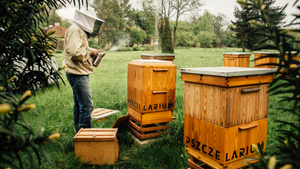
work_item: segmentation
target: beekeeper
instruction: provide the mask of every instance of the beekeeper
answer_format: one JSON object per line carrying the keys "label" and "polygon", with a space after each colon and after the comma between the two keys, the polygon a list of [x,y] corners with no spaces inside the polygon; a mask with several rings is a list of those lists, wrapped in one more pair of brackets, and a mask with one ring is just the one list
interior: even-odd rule
{"label": "beekeeper", "polygon": [[90,86],[89,79],[89,75],[93,73],[92,58],[97,55],[101,51],[88,47],[88,36],[98,35],[100,26],[104,21],[98,18],[92,7],[88,7],[88,9],[84,8],[85,9],[77,10],[75,12],[74,19],[72,24],[67,30],[65,34],[64,50],[63,61],[63,65],[67,65],[66,72],[66,76],[72,88],[73,92],[74,105],[73,110],[74,128],[75,126],[76,133],[82,128],[91,128],[91,114],[93,110],[93,103]]}

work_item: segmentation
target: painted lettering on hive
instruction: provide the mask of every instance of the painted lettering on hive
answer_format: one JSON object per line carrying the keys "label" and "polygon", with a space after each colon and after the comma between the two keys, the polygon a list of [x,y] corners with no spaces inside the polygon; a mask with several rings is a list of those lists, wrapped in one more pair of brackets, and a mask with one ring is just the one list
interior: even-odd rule
{"label": "painted lettering on hive", "polygon": [[169,110],[174,108],[174,103],[170,101],[169,103],[159,103],[147,105],[142,105],[139,103],[135,101],[128,98],[127,103],[129,105],[137,109],[137,110],[141,110],[141,107],[143,111],[151,111],[164,110],[168,109]]}
{"label": "painted lettering on hive", "polygon": [[[254,149],[253,151],[252,145],[246,146],[248,147],[243,147],[238,150],[233,150],[230,152],[228,152],[224,153],[220,151],[222,150],[218,150],[213,147],[210,147],[210,145],[205,143],[205,144],[198,141],[194,139],[192,139],[188,136],[186,136],[185,141],[185,143],[187,147],[191,147],[193,148],[202,154],[208,155],[209,156],[217,160],[220,160],[220,154],[225,154],[225,158],[226,162],[227,162],[241,158],[245,157],[246,156],[254,154]],[[264,148],[264,142],[260,143],[259,143],[263,150]]]}

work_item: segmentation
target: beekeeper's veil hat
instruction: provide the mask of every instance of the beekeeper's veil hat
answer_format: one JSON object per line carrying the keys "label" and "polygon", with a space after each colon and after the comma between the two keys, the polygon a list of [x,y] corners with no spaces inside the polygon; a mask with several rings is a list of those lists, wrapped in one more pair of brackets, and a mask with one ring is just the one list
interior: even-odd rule
{"label": "beekeeper's veil hat", "polygon": [[94,8],[90,7],[89,6],[87,10],[84,6],[84,9],[78,10],[76,9],[74,17],[74,21],[80,28],[89,33],[92,35],[98,35],[100,27],[104,21],[98,18],[97,17],[95,11],[94,13]]}

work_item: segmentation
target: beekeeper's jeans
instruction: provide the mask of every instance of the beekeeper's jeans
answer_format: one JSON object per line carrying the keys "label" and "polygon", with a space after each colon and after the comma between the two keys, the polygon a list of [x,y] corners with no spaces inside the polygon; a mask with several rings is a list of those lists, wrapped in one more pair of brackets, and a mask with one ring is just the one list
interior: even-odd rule
{"label": "beekeeper's jeans", "polygon": [[73,110],[74,125],[76,132],[76,133],[82,128],[91,128],[91,114],[93,110],[93,102],[91,94],[89,79],[89,75],[82,75],[66,74],[68,80],[73,90],[74,105]]}

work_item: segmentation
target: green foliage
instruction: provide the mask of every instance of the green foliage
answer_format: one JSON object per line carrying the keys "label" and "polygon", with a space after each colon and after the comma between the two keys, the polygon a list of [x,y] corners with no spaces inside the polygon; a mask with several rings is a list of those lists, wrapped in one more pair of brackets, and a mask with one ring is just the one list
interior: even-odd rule
{"label": "green foliage", "polygon": [[179,30],[176,36],[177,40],[176,41],[176,46],[180,46],[189,47],[196,46],[196,45],[198,41],[197,37],[192,34],[194,33],[185,31],[180,31],[179,33]]}
{"label": "green foliage", "polygon": [[174,50],[172,42],[171,32],[170,27],[169,20],[168,18],[164,18],[161,22],[165,22],[163,24],[163,31],[161,37],[161,41],[162,53],[174,53]]}
{"label": "green foliage", "polygon": [[[60,76],[51,63],[50,59],[52,55],[50,51],[54,50],[52,43],[56,39],[50,36],[55,33],[51,31],[47,33],[40,28],[38,23],[45,22],[47,14],[47,8],[43,5],[44,1],[40,0],[27,2],[22,0],[15,0],[13,4],[12,1],[4,0],[0,2],[1,9],[0,12],[1,17],[0,20],[0,50],[1,54],[0,59],[0,86],[4,86],[4,91],[12,92],[12,91],[21,93],[29,89],[34,91],[47,86],[50,79],[57,83],[60,78]],[[49,0],[52,4],[54,0]],[[53,6],[48,7],[53,9]]]}
{"label": "green foliage", "polygon": [[145,31],[138,27],[134,27],[131,29],[130,30],[131,43],[139,45],[140,44],[142,44],[145,39],[146,39],[147,35]]}
{"label": "green foliage", "polygon": [[[266,57],[273,57],[279,59],[278,63],[274,64],[277,68],[276,76],[270,85],[269,94],[280,96],[280,103],[288,104],[288,106],[276,109],[282,113],[286,113],[292,116],[292,120],[285,119],[276,121],[279,125],[276,130],[279,134],[276,140],[280,143],[275,147],[271,147],[276,150],[267,156],[263,155],[262,151],[260,147],[256,149],[260,161],[259,165],[252,165],[252,167],[257,168],[261,167],[266,168],[300,168],[300,100],[300,83],[299,79],[300,73],[300,64],[299,59],[295,59],[299,54],[299,50],[292,45],[295,44],[299,44],[300,41],[289,34],[294,33],[298,33],[300,29],[286,29],[278,27],[276,24],[284,12],[282,11],[276,15],[268,16],[268,6],[264,4],[267,1],[261,1],[252,0],[248,1],[238,1],[244,9],[260,11],[257,18],[261,20],[266,24],[248,19],[252,29],[248,36],[254,36],[261,35],[261,32],[267,32],[264,35],[264,39],[253,49],[256,50],[270,49],[279,51],[281,55],[271,55]],[[297,21],[296,23],[292,23],[285,26],[300,25]],[[269,44],[263,43],[267,41],[274,42]],[[300,15],[295,15],[297,20],[300,16]]]}
{"label": "green foliage", "polygon": [[155,35],[155,7],[151,4],[153,4],[153,1],[150,0],[149,2],[143,1],[142,2],[142,11],[136,10],[136,12],[134,12],[134,16],[133,19],[135,22],[135,24],[145,31],[148,37],[154,37]]}
{"label": "green foliage", "polygon": [[[241,10],[237,7],[235,7],[234,15],[236,19],[236,22],[231,23],[235,26],[230,29],[235,32],[237,36],[235,36],[239,43],[239,44],[243,49],[244,52],[246,48],[249,49],[253,49],[253,47],[259,43],[257,42],[263,39],[264,39],[264,34],[267,33],[271,33],[265,31],[269,31],[267,30],[263,30],[264,32],[260,32],[259,34],[248,36],[252,29],[248,21],[251,20],[255,20],[255,21],[260,23],[261,24],[266,24],[265,20],[262,20],[259,16],[259,9],[249,8],[244,8]],[[276,17],[276,20],[272,20],[275,27],[279,27],[282,23],[283,18],[285,17],[285,13],[280,13],[281,9],[281,7],[277,7],[271,6],[274,4],[275,0],[264,0],[263,3],[265,7],[265,14],[269,17]]]}
{"label": "green foliage", "polygon": [[138,46],[134,46],[136,47],[133,47],[133,51],[139,51],[139,47]]}
{"label": "green foliage", "polygon": [[118,0],[95,0],[92,5],[94,8],[98,18],[99,18],[105,21],[102,25],[100,29],[100,35],[98,39],[98,42],[99,46],[103,46],[103,47],[110,43],[114,44],[118,42],[118,40],[122,38],[123,37],[125,33],[124,29],[127,25],[127,22],[125,18],[129,17],[130,11],[129,12],[130,8],[129,0],[123,0],[119,2]]}
{"label": "green foliage", "polygon": [[144,47],[145,51],[154,51],[155,49],[155,47],[150,45],[145,45]]}
{"label": "green foliage", "polygon": [[89,47],[94,48],[96,48],[97,50],[98,45],[95,39],[96,38],[92,38],[92,36],[88,42],[89,46]]}
{"label": "green foliage", "polygon": [[198,35],[200,32],[204,31],[213,32],[212,25],[212,21],[214,16],[206,10],[205,11],[204,13],[195,24],[193,27],[193,31],[194,35]]}
{"label": "green foliage", "polygon": [[[23,168],[28,165],[28,168],[36,168],[36,157],[39,164],[46,161],[51,161],[41,145],[48,141],[47,133],[44,133],[44,129],[39,126],[35,128],[24,117],[24,113],[35,108],[35,104],[24,105],[31,95],[30,91],[26,92],[20,100],[12,92],[21,93],[29,89],[34,90],[38,90],[47,86],[49,80],[54,81],[59,86],[60,75],[52,63],[52,54],[49,52],[54,50],[51,42],[57,41],[51,36],[56,32],[52,31],[48,32],[43,31],[41,23],[45,23],[51,9],[57,9],[59,4],[65,5],[67,1],[43,0],[27,1],[21,0],[1,0],[0,5],[0,84],[0,168],[4,168],[8,167],[15,168]],[[48,136],[50,138],[59,136],[59,134]],[[78,1],[80,5],[84,1]]]}
{"label": "green foliage", "polygon": [[67,19],[63,19],[60,24],[62,27],[66,28],[66,29],[72,25],[70,20],[66,18]]}
{"label": "green foliage", "polygon": [[[9,166],[15,168],[24,168],[23,161],[28,160],[20,158],[20,153],[24,152],[27,154],[30,166],[30,168],[35,168],[34,155],[38,158],[38,162],[41,163],[41,154],[48,162],[52,162],[51,161],[44,149],[39,145],[48,141],[50,141],[44,132],[44,128],[42,128],[37,132],[27,121],[24,117],[23,114],[30,110],[35,108],[35,104],[24,105],[26,101],[30,98],[32,92],[27,91],[20,100],[15,96],[10,93],[2,92],[0,94],[0,158],[0,166],[1,168]],[[15,165],[14,161],[19,162]]]}
{"label": "green foliage", "polygon": [[197,36],[199,43],[200,41],[201,46],[206,48],[209,47],[209,48],[213,47],[212,44],[215,43],[220,42],[220,39],[214,37],[216,36],[214,32],[210,31],[201,31]]}

